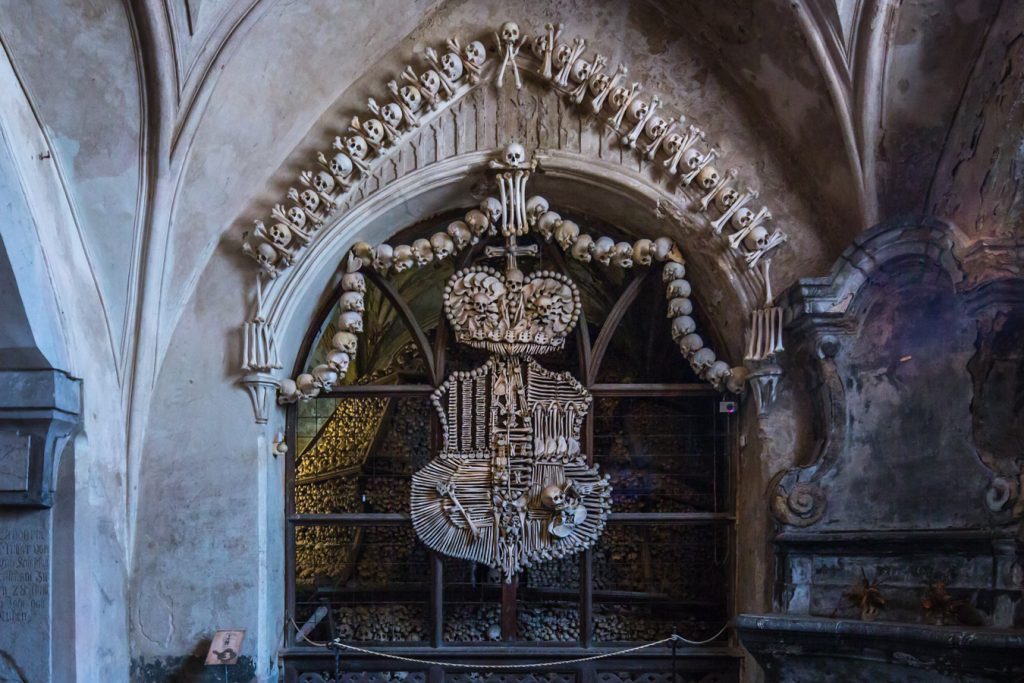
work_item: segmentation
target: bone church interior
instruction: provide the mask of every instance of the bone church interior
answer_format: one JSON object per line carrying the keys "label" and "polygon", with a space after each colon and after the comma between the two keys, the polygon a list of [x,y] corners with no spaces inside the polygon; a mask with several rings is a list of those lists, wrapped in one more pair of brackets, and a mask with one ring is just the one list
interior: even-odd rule
{"label": "bone church interior", "polygon": [[55,683],[392,683],[704,683],[738,681],[1024,681],[1024,4],[1008,0],[616,0],[499,2],[495,0],[0,0],[0,681]]}

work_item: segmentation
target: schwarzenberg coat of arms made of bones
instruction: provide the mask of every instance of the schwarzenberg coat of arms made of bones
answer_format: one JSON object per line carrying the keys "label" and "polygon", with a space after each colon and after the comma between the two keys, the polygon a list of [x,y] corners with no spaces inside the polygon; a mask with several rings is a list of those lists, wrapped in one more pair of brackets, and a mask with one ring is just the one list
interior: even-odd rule
{"label": "schwarzenberg coat of arms made of bones", "polygon": [[522,146],[512,143],[498,161],[491,162],[500,192],[502,211],[498,228],[505,240],[504,247],[487,247],[486,256],[506,258],[503,272],[486,266],[473,266],[454,273],[444,291],[444,310],[457,342],[488,351],[491,357],[477,370],[453,373],[433,394],[432,401],[440,417],[444,443],[440,455],[412,476],[411,513],[414,529],[426,545],[442,553],[501,568],[506,581],[531,564],[573,554],[591,547],[603,530],[611,504],[611,486],[581,450],[581,429],[592,400],[588,391],[569,373],[548,371],[533,357],[562,349],[567,335],[573,331],[581,310],[579,291],[567,276],[544,270],[525,275],[518,267],[518,256],[538,254],[537,245],[519,246],[516,239],[528,234],[524,189],[536,163],[527,161]]}

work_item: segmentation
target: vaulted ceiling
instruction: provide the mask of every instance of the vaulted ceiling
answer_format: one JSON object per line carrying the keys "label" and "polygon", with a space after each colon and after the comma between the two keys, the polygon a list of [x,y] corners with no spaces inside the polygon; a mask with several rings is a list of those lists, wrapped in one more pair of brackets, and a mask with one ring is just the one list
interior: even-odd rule
{"label": "vaulted ceiling", "polygon": [[[820,275],[860,231],[897,213],[933,211],[958,223],[973,239],[1019,235],[1022,62],[1019,28],[1024,22],[1020,3],[985,0],[809,0],[528,2],[509,17],[506,3],[445,0],[390,0],[369,6],[362,2],[254,0],[50,0],[30,3],[0,0],[0,41],[49,144],[48,152],[59,172],[108,316],[107,325],[118,365],[125,370],[149,353],[148,365],[157,368],[176,321],[218,248],[227,255],[216,267],[249,268],[237,255],[238,231],[287,186],[297,159],[340,131],[344,105],[358,106],[423,45],[453,35],[476,36],[513,17],[533,32],[549,20],[565,22],[567,35],[584,35],[667,93],[747,167],[786,187],[778,201],[801,207],[787,228],[821,246],[801,266]],[[147,352],[134,345],[140,335],[147,336]],[[1002,173],[994,187],[990,168]]]}

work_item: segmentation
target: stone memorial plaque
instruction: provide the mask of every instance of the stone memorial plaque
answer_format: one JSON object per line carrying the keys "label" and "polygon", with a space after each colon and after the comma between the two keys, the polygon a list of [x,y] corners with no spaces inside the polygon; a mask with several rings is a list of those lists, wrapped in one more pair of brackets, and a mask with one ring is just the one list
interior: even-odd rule
{"label": "stone memorial plaque", "polygon": [[0,491],[13,492],[24,492],[29,490],[30,436],[13,433],[0,432]]}

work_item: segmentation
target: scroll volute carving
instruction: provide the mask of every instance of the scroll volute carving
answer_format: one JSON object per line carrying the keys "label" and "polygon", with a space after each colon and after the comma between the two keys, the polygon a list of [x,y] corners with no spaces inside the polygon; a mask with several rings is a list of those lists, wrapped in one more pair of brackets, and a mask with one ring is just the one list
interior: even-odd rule
{"label": "scroll volute carving", "polygon": [[826,321],[809,316],[798,320],[790,333],[791,346],[790,357],[794,365],[801,369],[802,373],[793,373],[794,378],[803,375],[804,385],[793,390],[808,393],[812,409],[811,419],[814,436],[812,453],[806,464],[779,471],[771,480],[769,486],[769,506],[774,516],[780,523],[795,527],[806,527],[814,524],[824,515],[827,504],[826,492],[821,481],[837,459],[846,435],[847,412],[845,388],[836,364],[836,358],[854,326],[853,321],[843,315]]}

